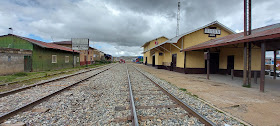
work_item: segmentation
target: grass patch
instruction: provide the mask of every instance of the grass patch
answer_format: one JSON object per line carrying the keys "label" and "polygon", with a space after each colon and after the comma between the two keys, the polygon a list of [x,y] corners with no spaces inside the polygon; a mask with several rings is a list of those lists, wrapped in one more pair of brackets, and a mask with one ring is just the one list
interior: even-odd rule
{"label": "grass patch", "polygon": [[242,86],[247,88],[251,88],[251,85],[242,85]]}
{"label": "grass patch", "polygon": [[14,76],[19,76],[20,77],[29,75],[28,74],[23,72],[19,72],[19,73],[14,74]]}
{"label": "grass patch", "polygon": [[184,88],[179,88],[179,90],[186,91],[188,90]]}
{"label": "grass patch", "polygon": [[[40,81],[41,80],[54,76],[66,74],[70,74],[76,71],[83,69],[89,68],[93,68],[104,65],[109,64],[109,63],[105,62],[107,63],[98,63],[90,65],[87,66],[89,67],[83,66],[81,66],[73,68],[66,68],[55,70],[50,70],[35,72],[21,72],[10,75],[8,75],[0,76],[0,84],[8,83],[13,82],[27,80],[27,79],[36,80]],[[34,79],[37,78],[39,79]],[[55,74],[57,75],[54,75]]]}

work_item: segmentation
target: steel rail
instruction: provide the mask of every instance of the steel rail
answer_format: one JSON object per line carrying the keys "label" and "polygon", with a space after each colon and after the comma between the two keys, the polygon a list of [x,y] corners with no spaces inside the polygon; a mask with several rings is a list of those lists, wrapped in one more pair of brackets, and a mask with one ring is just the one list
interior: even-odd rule
{"label": "steel rail", "polygon": [[166,88],[163,87],[158,84],[146,75],[141,71],[135,67],[133,65],[133,67],[143,75],[154,84],[162,90],[160,91],[162,91],[167,95],[174,101],[178,104],[185,110],[189,113],[189,115],[194,117],[198,118],[198,120],[202,123],[206,125],[204,126],[216,126],[216,124],[215,124],[204,116],[196,111],[196,110],[189,105],[184,102],[177,97],[166,89]]}
{"label": "steel rail", "polygon": [[57,81],[63,79],[71,77],[77,75],[89,72],[95,70],[102,68],[106,66],[108,65],[106,65],[104,66],[103,66],[95,68],[85,71],[81,72],[68,75],[58,78],[49,80],[44,82],[37,83],[27,86],[14,89],[9,91],[3,92],[0,93],[0,98],[2,98],[2,97],[17,93],[30,88],[41,85],[46,84],[48,83]]}
{"label": "steel rail", "polygon": [[18,114],[18,113],[31,108],[38,104],[43,103],[41,102],[45,101],[54,96],[78,84],[95,76],[101,73],[106,71],[115,66],[115,65],[113,66],[108,68],[95,74],[88,77],[75,83],[61,89],[48,95],[33,101],[28,104],[22,106],[17,108],[18,109],[13,110],[2,115],[0,115],[0,123],[2,123],[7,119],[14,116],[14,115]]}
{"label": "steel rail", "polygon": [[132,89],[131,85],[130,78],[127,66],[126,64],[127,75],[129,88],[130,103],[131,113],[132,121],[132,125],[135,126],[139,126],[138,121],[136,110],[134,102],[134,98],[132,93]]}

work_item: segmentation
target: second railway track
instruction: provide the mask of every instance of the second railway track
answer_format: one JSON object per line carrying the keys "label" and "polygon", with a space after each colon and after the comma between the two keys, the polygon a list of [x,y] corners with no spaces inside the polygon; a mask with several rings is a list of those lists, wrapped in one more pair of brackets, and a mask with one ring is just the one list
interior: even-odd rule
{"label": "second railway track", "polygon": [[127,71],[129,82],[129,88],[131,85],[130,92],[130,97],[131,119],[134,126],[143,125],[202,125],[211,126],[215,124],[202,115],[201,115],[192,108],[180,100],[172,94],[152,80],[136,69],[131,66],[128,66],[128,73]]}
{"label": "second railway track", "polygon": [[4,121],[6,119],[16,114],[16,113],[32,106],[39,103],[44,100],[64,90],[88,79],[113,67],[114,66],[110,65],[105,67],[101,67],[101,69],[96,69],[93,71],[82,72],[81,74],[75,74],[66,78],[59,79],[58,81],[51,81],[48,83],[44,83],[44,86],[43,84],[34,86],[23,90],[17,91],[8,95],[6,95],[0,98],[0,123]]}

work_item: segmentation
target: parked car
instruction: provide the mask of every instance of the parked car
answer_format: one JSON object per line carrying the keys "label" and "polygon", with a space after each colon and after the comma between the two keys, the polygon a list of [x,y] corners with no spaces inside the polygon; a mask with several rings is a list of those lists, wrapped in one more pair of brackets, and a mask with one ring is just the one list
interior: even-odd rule
{"label": "parked car", "polygon": [[[280,77],[280,71],[277,70],[276,72],[276,76],[279,77]],[[274,71],[270,71],[270,76],[274,76]]]}

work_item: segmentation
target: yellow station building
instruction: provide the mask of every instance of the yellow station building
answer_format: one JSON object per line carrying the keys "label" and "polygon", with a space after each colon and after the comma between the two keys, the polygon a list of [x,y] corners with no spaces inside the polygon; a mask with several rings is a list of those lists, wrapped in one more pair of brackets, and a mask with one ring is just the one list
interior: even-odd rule
{"label": "yellow station building", "polygon": [[[243,85],[251,84],[251,79],[246,79],[252,77],[260,77],[260,90],[264,92],[265,76],[265,51],[274,51],[274,57],[276,60],[276,51],[280,49],[279,39],[280,41],[280,23],[259,28],[252,30],[251,34],[247,35],[244,32],[240,33],[236,33],[217,21],[215,21],[204,26],[173,38],[169,39],[163,36],[147,42],[143,46],[144,62],[146,65],[150,65],[160,69],[164,69],[189,74],[207,74],[209,78],[209,74],[226,74],[241,77],[243,76]],[[276,73],[276,62],[274,65],[274,73]],[[276,78],[276,74],[274,74],[274,79]]]}
{"label": "yellow station building", "polygon": [[[202,74],[206,73],[206,61],[204,57],[206,50],[203,49],[201,50],[182,52],[182,50],[205,42],[211,40],[230,35],[231,34],[235,34],[235,32],[230,29],[217,21],[214,21],[204,26],[194,30],[192,30],[186,33],[175,37],[171,39],[164,37],[160,37],[145,43],[142,47],[144,48],[144,63],[148,65],[154,66],[160,69],[166,69],[179,72],[186,73],[198,74]],[[211,73],[218,73],[220,69],[226,69],[227,66],[226,59],[228,55],[235,55],[239,58],[234,61],[239,62],[242,57],[242,52],[229,49],[225,47],[226,49],[215,50],[216,48],[211,49]],[[242,70],[242,68],[239,64],[235,64],[236,68]],[[254,69],[259,69],[259,67],[255,65]],[[232,54],[236,52],[238,54]]]}

